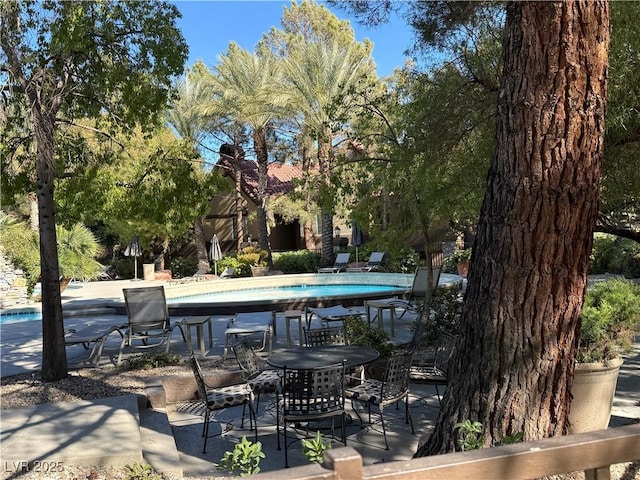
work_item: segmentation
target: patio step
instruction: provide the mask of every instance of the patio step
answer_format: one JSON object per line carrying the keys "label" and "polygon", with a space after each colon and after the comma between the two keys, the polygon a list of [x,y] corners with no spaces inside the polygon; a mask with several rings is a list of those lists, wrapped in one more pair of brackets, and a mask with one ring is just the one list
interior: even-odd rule
{"label": "patio step", "polygon": [[154,468],[156,472],[179,478],[183,478],[183,471],[180,458],[166,412],[147,408],[141,408],[139,412],[140,430],[142,449],[142,454],[145,463],[149,464]]}

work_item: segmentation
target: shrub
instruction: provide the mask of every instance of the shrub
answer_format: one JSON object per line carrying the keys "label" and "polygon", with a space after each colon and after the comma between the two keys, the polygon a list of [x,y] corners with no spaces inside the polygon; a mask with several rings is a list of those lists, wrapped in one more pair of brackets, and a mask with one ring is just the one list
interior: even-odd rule
{"label": "shrub", "polygon": [[437,339],[440,332],[445,331],[455,336],[460,335],[460,322],[463,304],[457,287],[440,287],[433,290],[431,300],[431,311],[430,320],[424,325],[424,337],[428,344],[433,344]]}
{"label": "shrub", "polygon": [[640,286],[627,281],[617,280],[610,280],[595,286],[587,291],[582,312],[581,321],[580,344],[578,351],[578,362],[597,362],[609,360],[629,349],[640,324]]}
{"label": "shrub", "polygon": [[355,345],[367,346],[378,351],[381,357],[388,357],[392,352],[394,348],[393,344],[389,340],[389,335],[383,330],[377,327],[371,325],[359,317],[355,316],[350,316],[345,319],[346,331],[350,344]]}
{"label": "shrub", "polygon": [[193,256],[187,257],[176,257],[171,259],[171,264],[170,269],[172,274],[172,278],[182,278],[192,276],[198,269],[198,261],[197,257]]}
{"label": "shrub", "polygon": [[300,439],[302,446],[304,455],[309,462],[314,463],[322,464],[324,460],[324,452],[332,447],[330,440],[324,440],[319,430],[313,440]]}
{"label": "shrub", "polygon": [[181,356],[176,353],[160,353],[152,356],[147,353],[141,353],[143,354],[131,355],[127,360],[126,365],[129,370],[147,370],[155,368],[158,368],[180,364],[181,360]]}
{"label": "shrub", "polygon": [[274,268],[287,274],[304,273],[312,273],[317,271],[320,258],[320,254],[309,250],[301,250],[299,251],[293,251],[277,253],[273,253],[273,260]]}
{"label": "shrub", "polygon": [[589,261],[589,274],[601,274],[608,273],[621,274],[628,278],[635,278],[640,277],[640,244],[629,239],[623,238],[608,234],[596,233],[594,236],[594,242]]}
{"label": "shrub", "polygon": [[242,264],[247,265],[249,272],[251,266],[267,266],[267,262],[269,254],[269,252],[260,248],[256,246],[251,245],[244,248],[237,254],[237,260]]}
{"label": "shrub", "polygon": [[134,463],[133,465],[125,464],[125,468],[127,472],[125,479],[128,480],[160,480],[164,477],[155,471],[155,470],[151,465],[147,464],[143,465],[139,463]]}
{"label": "shrub", "polygon": [[247,440],[246,436],[243,436],[241,442],[235,445],[234,450],[225,452],[223,457],[219,462],[216,468],[220,470],[227,470],[234,476],[240,476],[244,477],[259,473],[261,468],[259,466],[260,460],[266,456],[262,451],[262,446],[261,442],[254,443]]}

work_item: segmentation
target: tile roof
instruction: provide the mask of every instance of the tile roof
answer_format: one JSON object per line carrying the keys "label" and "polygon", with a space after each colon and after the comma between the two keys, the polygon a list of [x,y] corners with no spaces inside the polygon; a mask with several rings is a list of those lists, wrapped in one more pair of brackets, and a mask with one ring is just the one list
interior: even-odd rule
{"label": "tile roof", "polygon": [[[291,191],[295,186],[294,180],[302,178],[302,169],[296,165],[276,163],[271,163],[268,167],[268,179],[266,193],[269,196],[281,196]],[[240,160],[240,168],[242,172],[242,189],[256,204],[258,200],[258,171],[257,162],[252,160]],[[224,175],[229,176],[233,176],[233,172],[232,163],[226,158],[223,155],[218,162],[217,166],[223,168]]]}

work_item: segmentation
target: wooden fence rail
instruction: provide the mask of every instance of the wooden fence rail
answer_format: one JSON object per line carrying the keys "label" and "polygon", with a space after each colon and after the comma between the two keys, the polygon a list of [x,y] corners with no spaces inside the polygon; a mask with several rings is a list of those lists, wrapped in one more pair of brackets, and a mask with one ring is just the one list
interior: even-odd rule
{"label": "wooden fence rail", "polygon": [[476,479],[496,479],[522,480],[577,471],[584,471],[588,480],[610,480],[610,465],[640,460],[640,423],[626,426],[499,447],[421,458],[410,460],[363,466],[362,458],[353,447],[345,447],[325,452],[325,468],[316,464],[261,474],[251,477],[257,480],[271,478],[282,480],[442,480],[471,478]]}

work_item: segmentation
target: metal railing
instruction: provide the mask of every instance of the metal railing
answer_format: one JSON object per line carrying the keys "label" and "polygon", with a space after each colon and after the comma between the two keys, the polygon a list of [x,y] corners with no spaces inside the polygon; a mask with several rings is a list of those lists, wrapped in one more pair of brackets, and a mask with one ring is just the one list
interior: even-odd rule
{"label": "metal railing", "polygon": [[253,477],[257,480],[271,478],[282,480],[438,480],[458,478],[522,480],[578,471],[584,471],[587,480],[610,480],[610,465],[640,460],[640,423],[620,427],[492,448],[420,458],[416,459],[364,466],[362,458],[354,448],[348,447],[325,451],[325,467],[316,464],[260,474]]}

